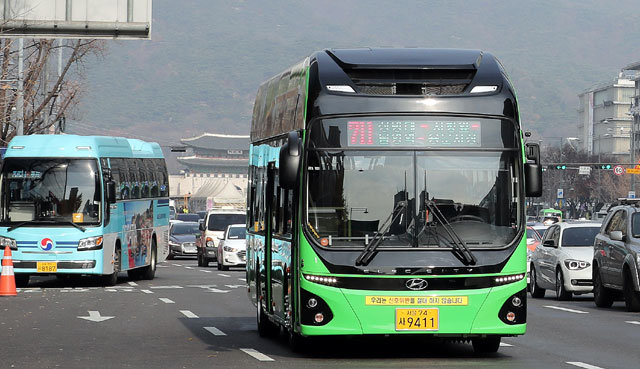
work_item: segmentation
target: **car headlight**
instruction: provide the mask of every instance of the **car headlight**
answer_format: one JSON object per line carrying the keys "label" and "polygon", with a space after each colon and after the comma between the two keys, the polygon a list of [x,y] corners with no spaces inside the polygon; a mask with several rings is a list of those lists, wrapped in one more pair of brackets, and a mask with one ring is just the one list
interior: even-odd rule
{"label": "car headlight", "polygon": [[95,237],[91,237],[82,239],[79,241],[78,248],[79,251],[94,250],[101,249],[103,245],[103,237],[101,236],[97,236]]}
{"label": "car headlight", "polygon": [[206,246],[209,247],[214,247],[215,245],[213,239],[211,237],[207,237],[206,240]]}
{"label": "car headlight", "polygon": [[592,265],[588,262],[579,260],[568,259],[564,261],[565,266],[570,270],[579,270],[584,269]]}
{"label": "car headlight", "polygon": [[17,250],[17,245],[15,240],[7,237],[4,237],[0,236],[0,245],[2,248],[3,249],[7,246],[9,246],[11,250]]}
{"label": "car headlight", "polygon": [[636,260],[637,258],[636,262],[637,262],[636,266],[640,271],[640,253],[637,253],[636,256]]}
{"label": "car headlight", "polygon": [[234,252],[234,253],[238,251],[238,249],[228,246],[223,246],[223,250],[227,252]]}
{"label": "car headlight", "polygon": [[169,241],[169,245],[171,246],[178,247],[180,246],[180,244],[173,241]]}

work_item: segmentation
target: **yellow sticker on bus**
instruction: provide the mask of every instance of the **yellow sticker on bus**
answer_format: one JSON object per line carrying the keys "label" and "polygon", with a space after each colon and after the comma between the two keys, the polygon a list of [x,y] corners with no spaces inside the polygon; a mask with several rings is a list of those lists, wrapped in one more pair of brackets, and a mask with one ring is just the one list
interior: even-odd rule
{"label": "yellow sticker on bus", "polygon": [[366,296],[365,305],[384,306],[401,306],[418,305],[441,306],[464,306],[468,305],[468,296]]}

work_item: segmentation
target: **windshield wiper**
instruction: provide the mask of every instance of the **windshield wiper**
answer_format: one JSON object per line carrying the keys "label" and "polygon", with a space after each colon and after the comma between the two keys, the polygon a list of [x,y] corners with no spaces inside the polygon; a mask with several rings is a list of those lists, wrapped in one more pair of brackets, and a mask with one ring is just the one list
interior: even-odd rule
{"label": "windshield wiper", "polygon": [[[382,243],[384,239],[384,235],[395,221],[402,213],[402,211],[407,207],[407,201],[399,201],[391,213],[380,228],[376,232],[371,240],[365,247],[364,251],[359,255],[355,262],[356,265],[366,265],[370,262],[373,257],[378,246]],[[396,214],[394,217],[394,212]]]}
{"label": "windshield wiper", "polygon": [[474,265],[477,263],[477,259],[462,239],[455,231],[437,206],[434,201],[425,199],[425,204],[445,230],[451,239],[452,251],[465,265]]}
{"label": "windshield wiper", "polygon": [[72,225],[74,227],[84,232],[86,231],[86,228],[74,223],[71,221],[67,221],[45,220],[31,220],[29,221],[25,221],[12,226],[7,229],[7,232],[10,232],[16,229],[28,224],[41,223],[60,223]]}

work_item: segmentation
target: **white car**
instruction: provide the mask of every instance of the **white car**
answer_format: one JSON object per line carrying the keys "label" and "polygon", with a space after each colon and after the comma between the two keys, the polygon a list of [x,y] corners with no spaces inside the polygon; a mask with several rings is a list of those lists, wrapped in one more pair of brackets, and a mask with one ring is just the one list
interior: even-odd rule
{"label": "white car", "polygon": [[227,226],[223,236],[218,244],[217,259],[217,264],[218,270],[228,270],[230,266],[242,266],[246,265],[246,224],[235,224]]}
{"label": "white car", "polygon": [[539,298],[544,297],[546,289],[554,289],[558,300],[569,300],[573,294],[591,293],[593,288],[592,277],[592,271],[593,247],[595,236],[600,232],[601,224],[594,222],[561,222],[550,226],[545,233],[541,243],[531,255],[530,269],[529,288],[532,297]]}

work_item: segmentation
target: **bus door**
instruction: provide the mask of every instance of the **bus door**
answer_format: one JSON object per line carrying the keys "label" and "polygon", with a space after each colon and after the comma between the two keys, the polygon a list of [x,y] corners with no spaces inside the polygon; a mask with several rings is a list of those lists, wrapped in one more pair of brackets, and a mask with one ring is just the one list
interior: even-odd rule
{"label": "bus door", "polygon": [[275,162],[270,162],[267,171],[267,193],[269,197],[267,200],[267,214],[266,218],[269,222],[268,240],[264,242],[270,246],[269,272],[270,312],[280,318],[284,318],[284,271],[283,269],[285,261],[283,258],[283,241],[273,236],[279,232],[281,225],[278,218],[279,218],[278,210],[280,206],[278,193],[280,192],[280,188],[278,178],[278,170],[275,165]]}

